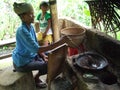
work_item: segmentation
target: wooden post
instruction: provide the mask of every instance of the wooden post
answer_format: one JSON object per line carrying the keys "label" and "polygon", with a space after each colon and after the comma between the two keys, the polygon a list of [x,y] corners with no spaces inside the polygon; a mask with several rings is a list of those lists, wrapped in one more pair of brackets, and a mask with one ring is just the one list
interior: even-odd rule
{"label": "wooden post", "polygon": [[60,33],[58,27],[58,20],[57,7],[57,1],[55,0],[49,0],[50,6],[50,10],[52,18],[52,25],[53,33],[53,37],[54,41],[55,41],[59,40],[60,36]]}

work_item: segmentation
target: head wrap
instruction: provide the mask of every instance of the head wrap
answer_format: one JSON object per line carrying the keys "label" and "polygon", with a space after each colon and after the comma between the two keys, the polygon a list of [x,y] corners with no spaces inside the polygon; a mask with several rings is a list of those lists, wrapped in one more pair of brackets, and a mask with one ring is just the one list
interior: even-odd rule
{"label": "head wrap", "polygon": [[14,2],[13,6],[14,8],[14,12],[19,15],[30,11],[33,11],[33,8],[31,4],[27,3],[18,3]]}

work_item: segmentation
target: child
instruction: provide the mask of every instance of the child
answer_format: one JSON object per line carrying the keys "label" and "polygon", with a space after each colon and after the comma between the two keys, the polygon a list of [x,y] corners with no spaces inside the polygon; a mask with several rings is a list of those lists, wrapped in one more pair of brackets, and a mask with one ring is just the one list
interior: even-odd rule
{"label": "child", "polygon": [[[39,8],[41,9],[41,13],[38,14],[37,19],[39,22],[40,29],[38,33],[37,34],[37,40],[40,41],[41,39],[42,36],[42,44],[46,46],[49,44],[51,44],[53,40],[52,36],[51,23],[51,17],[50,13],[47,12],[49,8],[49,6],[48,2],[44,1],[43,0],[40,4]],[[36,29],[37,27],[36,26],[38,25],[35,25]],[[36,24],[38,24],[37,22]]]}

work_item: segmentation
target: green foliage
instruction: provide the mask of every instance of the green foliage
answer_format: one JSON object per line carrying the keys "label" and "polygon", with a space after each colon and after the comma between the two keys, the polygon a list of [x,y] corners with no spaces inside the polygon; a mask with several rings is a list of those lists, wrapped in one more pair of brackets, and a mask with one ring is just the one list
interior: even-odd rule
{"label": "green foliage", "polygon": [[[1,17],[0,22],[0,27],[1,25],[0,30],[0,40],[11,38],[15,36],[15,31],[19,24],[20,24],[20,20],[18,16],[14,13],[13,8],[13,6],[14,0],[1,0],[0,3],[1,3],[0,8],[2,8],[0,14],[0,19]],[[16,2],[19,2],[19,0],[16,0]],[[26,0],[21,0],[21,2],[24,1]]]}
{"label": "green foliage", "polygon": [[5,50],[9,47],[5,46],[4,45],[3,50]]}
{"label": "green foliage", "polygon": [[1,17],[0,22],[0,27],[1,25],[0,30],[0,40],[11,38],[16,35],[13,34],[15,34],[15,30],[18,26],[18,25],[20,22],[19,18],[18,20],[19,17],[15,14],[13,10],[13,6],[12,6],[14,2],[12,1],[14,0],[2,0],[0,1],[1,5],[0,8],[2,8],[0,14],[0,19]]}
{"label": "green foliage", "polygon": [[117,40],[120,40],[120,32],[118,32],[117,35]]}
{"label": "green foliage", "polygon": [[[0,18],[0,40],[6,39],[10,38],[15,37],[16,28],[19,26],[20,22],[20,20],[18,16],[14,13],[13,9],[13,5],[14,1],[19,2],[27,2],[32,4],[34,8],[34,12],[35,16],[36,17],[40,10],[39,9],[39,5],[42,0],[0,0],[1,5],[0,6],[1,10],[0,15],[1,20]],[[87,3],[83,0],[57,0],[58,12],[58,17],[70,17],[74,19],[87,26],[91,26],[91,20],[89,8]],[[118,32],[118,38],[120,37]],[[45,0],[47,1],[49,0]],[[118,9],[117,11],[119,11]]]}
{"label": "green foliage", "polygon": [[84,25],[91,26],[90,15],[89,7],[88,7],[87,3],[82,0],[59,0],[61,1],[58,0],[58,4],[59,2],[58,7],[58,13],[60,17],[65,16],[70,17],[84,24]]}
{"label": "green foliage", "polygon": [[[15,37],[16,28],[17,28],[20,23],[20,21],[19,17],[15,14],[13,10],[13,6],[14,0],[2,0],[0,1],[1,5],[0,8],[2,8],[0,14],[1,19],[0,20],[0,40],[6,39],[10,38]],[[89,25],[90,27],[90,14],[89,9],[86,3],[81,0],[82,1],[76,0],[57,0],[58,6],[58,10],[59,16],[64,16],[71,17],[81,22],[82,23],[86,24],[84,25]],[[32,4],[34,8],[35,17],[36,17],[40,10],[39,9],[39,5],[41,0],[16,0],[16,2],[27,2]]]}

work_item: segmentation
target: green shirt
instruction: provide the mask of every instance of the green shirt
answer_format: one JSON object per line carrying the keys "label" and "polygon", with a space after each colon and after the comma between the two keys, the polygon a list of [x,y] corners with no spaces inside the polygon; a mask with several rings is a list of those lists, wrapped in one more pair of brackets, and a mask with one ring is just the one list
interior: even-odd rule
{"label": "green shirt", "polygon": [[42,13],[39,13],[37,17],[37,20],[40,21],[40,30],[44,33],[46,29],[46,28],[48,25],[48,19],[52,18],[51,17],[51,14],[47,12],[46,13],[45,15],[42,19]]}

